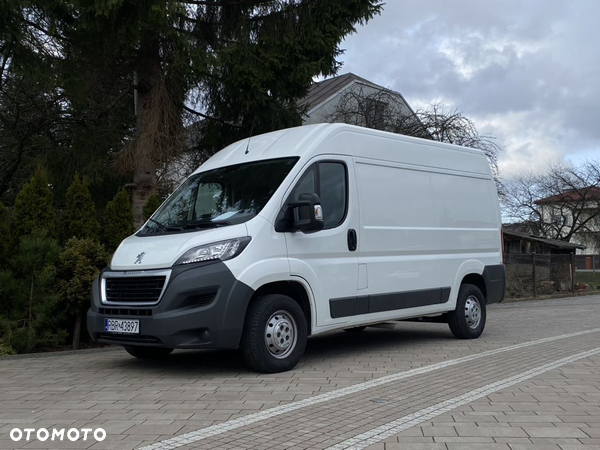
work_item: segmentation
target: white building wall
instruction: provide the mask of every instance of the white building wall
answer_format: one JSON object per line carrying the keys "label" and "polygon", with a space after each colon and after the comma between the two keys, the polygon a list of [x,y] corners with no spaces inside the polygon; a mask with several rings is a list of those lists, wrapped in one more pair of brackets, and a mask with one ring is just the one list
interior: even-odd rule
{"label": "white building wall", "polygon": [[[363,95],[368,96],[381,91],[381,89],[362,83],[354,82],[340,91],[332,94],[332,96],[319,105],[312,105],[308,112],[308,114],[304,119],[303,124],[308,125],[312,124],[325,123],[329,122],[328,118],[336,109],[343,95],[350,90],[357,92],[362,91]],[[397,96],[398,102],[402,110],[407,116],[412,114],[412,112],[401,96],[390,91],[387,91],[392,95]]]}

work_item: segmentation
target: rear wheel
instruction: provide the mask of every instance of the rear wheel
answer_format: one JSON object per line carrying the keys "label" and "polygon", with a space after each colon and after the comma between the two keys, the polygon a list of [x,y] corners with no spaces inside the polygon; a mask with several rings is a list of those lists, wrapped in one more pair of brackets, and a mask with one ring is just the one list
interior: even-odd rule
{"label": "rear wheel", "polygon": [[448,323],[451,331],[456,338],[463,339],[474,339],[479,337],[482,333],[484,329],[486,321],[486,309],[485,300],[481,291],[477,286],[469,284],[463,284],[460,289],[458,295],[456,309],[448,314]]}
{"label": "rear wheel", "polygon": [[167,357],[174,350],[169,348],[153,347],[138,347],[126,346],[125,349],[129,354],[137,358],[142,359],[159,359]]}
{"label": "rear wheel", "polygon": [[245,322],[241,345],[242,353],[246,362],[252,369],[262,372],[272,373],[290,370],[297,365],[305,350],[307,338],[307,325],[304,313],[299,305],[290,297],[279,294],[271,294],[259,298],[250,305]]}

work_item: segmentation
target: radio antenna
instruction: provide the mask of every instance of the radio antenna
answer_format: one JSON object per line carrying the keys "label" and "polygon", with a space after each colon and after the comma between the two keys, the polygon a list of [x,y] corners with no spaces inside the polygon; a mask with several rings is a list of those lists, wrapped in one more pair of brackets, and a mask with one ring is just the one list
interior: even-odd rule
{"label": "radio antenna", "polygon": [[245,152],[245,154],[248,154],[249,152],[250,141],[253,134],[253,132],[255,124],[256,119],[256,115],[255,115],[253,120],[247,145]]}

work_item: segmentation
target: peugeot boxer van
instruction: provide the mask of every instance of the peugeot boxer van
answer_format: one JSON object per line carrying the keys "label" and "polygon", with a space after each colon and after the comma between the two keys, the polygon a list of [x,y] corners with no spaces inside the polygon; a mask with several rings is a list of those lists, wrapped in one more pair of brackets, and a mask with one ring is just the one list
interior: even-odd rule
{"label": "peugeot boxer van", "polygon": [[425,321],[445,321],[456,338],[469,339],[480,337],[486,322],[486,306],[504,299],[505,273],[502,261],[500,212],[494,179],[485,155],[477,150],[342,124],[319,124],[283,130],[242,140],[218,152],[182,183],[136,234],[124,240],[93,286],[92,305],[87,317],[89,331],[94,341],[122,345],[133,356],[143,358],[165,357],[174,349],[240,349],[250,368],[268,373],[292,369],[302,357],[308,337],[333,330],[359,331],[370,325],[391,321],[421,318]]}

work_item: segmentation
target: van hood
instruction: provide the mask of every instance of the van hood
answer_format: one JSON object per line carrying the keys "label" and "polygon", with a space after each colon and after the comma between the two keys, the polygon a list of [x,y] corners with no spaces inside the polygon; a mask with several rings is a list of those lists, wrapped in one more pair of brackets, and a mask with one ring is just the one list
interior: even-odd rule
{"label": "van hood", "polygon": [[119,271],[132,270],[143,270],[171,268],[176,261],[188,250],[194,247],[230,239],[249,236],[245,223],[225,227],[162,235],[147,235],[142,237],[134,235],[127,238],[120,244],[113,256],[110,265],[110,269]]}

